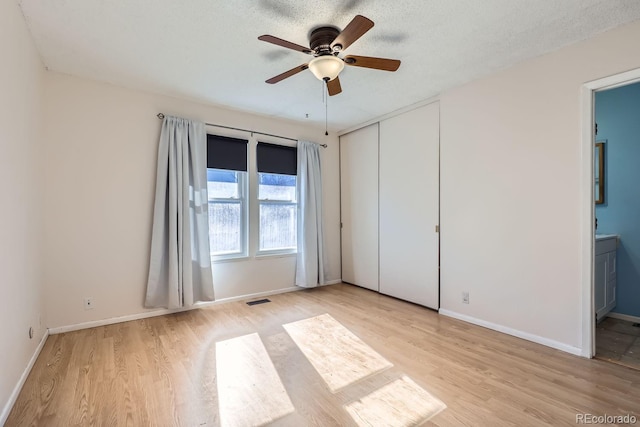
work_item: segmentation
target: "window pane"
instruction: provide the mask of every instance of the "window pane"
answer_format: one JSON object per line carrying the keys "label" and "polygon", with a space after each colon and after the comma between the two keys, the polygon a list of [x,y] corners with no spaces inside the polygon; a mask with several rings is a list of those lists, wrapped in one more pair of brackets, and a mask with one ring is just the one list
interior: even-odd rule
{"label": "window pane", "polygon": [[208,193],[209,199],[220,198],[239,198],[240,196],[239,182],[240,178],[239,175],[247,172],[242,172],[218,169],[207,169]]}
{"label": "window pane", "polygon": [[218,255],[242,252],[241,237],[241,202],[213,202],[209,201],[209,223],[210,249],[212,255]]}
{"label": "window pane", "polygon": [[296,228],[297,220],[296,205],[290,204],[276,204],[260,203],[260,250],[296,249],[297,245],[297,239]]}
{"label": "window pane", "polygon": [[259,193],[258,198],[262,200],[271,200],[296,201],[296,176],[292,175],[288,175],[264,173],[259,173]]}

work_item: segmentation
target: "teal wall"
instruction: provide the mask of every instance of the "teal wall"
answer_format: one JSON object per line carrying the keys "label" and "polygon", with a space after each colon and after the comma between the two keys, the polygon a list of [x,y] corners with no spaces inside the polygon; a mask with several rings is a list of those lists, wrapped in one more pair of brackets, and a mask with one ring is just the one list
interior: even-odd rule
{"label": "teal wall", "polygon": [[620,234],[620,242],[617,253],[617,305],[613,312],[640,317],[640,83],[596,93],[595,102],[595,113],[598,130],[596,141],[605,140],[605,204],[596,205],[596,216],[598,220],[597,234]]}

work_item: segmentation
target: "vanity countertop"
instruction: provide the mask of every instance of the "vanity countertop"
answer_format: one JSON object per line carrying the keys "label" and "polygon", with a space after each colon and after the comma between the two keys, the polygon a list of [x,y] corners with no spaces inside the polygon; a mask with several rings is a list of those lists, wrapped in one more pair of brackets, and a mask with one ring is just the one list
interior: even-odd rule
{"label": "vanity countertop", "polygon": [[619,240],[619,235],[615,234],[595,234],[595,248],[594,252],[596,256],[610,252],[615,251],[618,245]]}
{"label": "vanity countertop", "polygon": [[620,236],[616,234],[596,234],[595,236],[595,240],[603,240],[608,239],[617,238]]}

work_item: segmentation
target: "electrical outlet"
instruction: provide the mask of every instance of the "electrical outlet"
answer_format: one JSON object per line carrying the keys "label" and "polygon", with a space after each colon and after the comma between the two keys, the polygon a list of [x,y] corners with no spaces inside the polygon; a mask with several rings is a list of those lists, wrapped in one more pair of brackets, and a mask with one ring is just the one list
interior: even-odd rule
{"label": "electrical outlet", "polygon": [[84,300],[84,306],[85,310],[90,310],[94,308],[93,301],[91,297],[85,297]]}
{"label": "electrical outlet", "polygon": [[462,302],[465,304],[469,304],[469,292],[465,291],[466,292],[462,292]]}

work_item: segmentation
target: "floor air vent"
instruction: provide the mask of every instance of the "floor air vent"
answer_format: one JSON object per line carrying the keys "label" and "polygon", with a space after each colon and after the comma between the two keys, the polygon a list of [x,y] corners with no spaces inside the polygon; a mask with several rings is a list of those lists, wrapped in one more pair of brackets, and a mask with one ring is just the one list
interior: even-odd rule
{"label": "floor air vent", "polygon": [[250,306],[271,302],[270,300],[265,298],[266,299],[263,299],[252,301],[247,302],[246,304]]}

